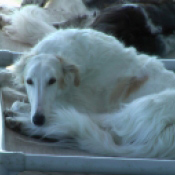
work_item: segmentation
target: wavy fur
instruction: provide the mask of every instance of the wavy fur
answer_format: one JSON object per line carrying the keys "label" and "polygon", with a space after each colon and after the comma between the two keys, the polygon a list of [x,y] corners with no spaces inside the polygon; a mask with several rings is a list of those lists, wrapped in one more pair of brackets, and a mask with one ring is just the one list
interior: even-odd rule
{"label": "wavy fur", "polygon": [[[15,82],[25,86],[31,106],[31,112],[25,114],[20,112],[20,106],[24,105],[20,103],[17,108],[18,116],[6,118],[7,125],[11,128],[14,126],[19,126],[22,133],[28,135],[40,135],[44,137],[54,138],[58,139],[66,137],[73,137],[78,143],[81,149],[100,154],[113,156],[174,158],[174,140],[173,136],[174,130],[174,90],[167,90],[175,88],[175,76],[173,72],[166,70],[162,63],[156,57],[152,57],[138,54],[134,48],[126,48],[117,40],[113,37],[91,29],[68,29],[61,30],[49,35],[36,45],[28,54],[36,53],[30,57],[23,56],[14,67],[14,73],[16,77]],[[75,85],[75,76],[78,74],[79,84]],[[122,108],[123,103],[129,104]],[[64,82],[64,86],[59,85]],[[24,81],[20,80],[22,76]]]}

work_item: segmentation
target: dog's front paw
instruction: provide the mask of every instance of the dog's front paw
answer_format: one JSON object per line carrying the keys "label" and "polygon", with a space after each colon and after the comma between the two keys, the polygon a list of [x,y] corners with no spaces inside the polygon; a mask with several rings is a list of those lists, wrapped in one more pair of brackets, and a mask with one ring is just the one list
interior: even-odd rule
{"label": "dog's front paw", "polygon": [[22,113],[30,113],[31,109],[30,104],[28,103],[23,102],[19,101],[15,101],[12,105],[11,109],[13,110],[11,111]]}
{"label": "dog's front paw", "polygon": [[5,109],[3,112],[5,118],[8,117],[13,117],[17,116],[17,113],[10,109]]}
{"label": "dog's front paw", "polygon": [[5,122],[6,120],[6,126],[11,129],[17,132],[21,132],[21,130],[22,122],[21,122],[17,120],[16,121],[16,117],[6,117]]}
{"label": "dog's front paw", "polygon": [[29,114],[21,113],[17,113],[11,110],[6,110],[4,111],[5,119],[6,126],[14,131],[18,132],[24,135],[30,135],[31,131],[34,129],[33,126],[33,125],[30,120],[30,116]]}

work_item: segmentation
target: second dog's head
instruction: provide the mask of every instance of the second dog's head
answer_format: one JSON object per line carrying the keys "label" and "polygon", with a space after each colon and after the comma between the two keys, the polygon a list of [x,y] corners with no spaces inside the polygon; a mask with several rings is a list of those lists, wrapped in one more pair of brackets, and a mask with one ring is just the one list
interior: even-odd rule
{"label": "second dog's head", "polygon": [[78,69],[74,64],[68,63],[62,58],[58,56],[54,55],[46,54],[41,54],[37,55],[33,54],[34,55],[28,55],[22,56],[20,60],[15,64],[14,68],[15,82],[18,85],[24,85],[26,89],[27,93],[31,106],[31,118],[32,122],[36,125],[41,126],[45,123],[45,121],[52,111],[51,111],[56,103],[55,99],[56,100],[58,96],[62,96],[71,86],[79,86],[80,82],[79,73]]}

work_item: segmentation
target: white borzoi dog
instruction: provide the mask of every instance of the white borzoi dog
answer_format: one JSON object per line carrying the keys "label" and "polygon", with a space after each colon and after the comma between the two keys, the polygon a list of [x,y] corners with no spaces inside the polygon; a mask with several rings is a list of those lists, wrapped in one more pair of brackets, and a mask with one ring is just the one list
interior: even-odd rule
{"label": "white borzoi dog", "polygon": [[[80,148],[88,151],[105,155],[136,157],[159,157],[174,158],[173,127],[174,91],[166,89],[175,87],[175,74],[171,71],[166,70],[162,63],[154,57],[150,57],[146,55],[138,55],[134,48],[126,48],[117,40],[113,37],[91,29],[68,29],[64,30],[59,30],[45,38],[40,42],[28,53],[24,55],[15,63],[13,73],[15,77],[14,82],[19,85],[25,86],[31,107],[18,102],[12,106],[13,116],[7,112],[6,122],[9,127],[14,129],[19,128],[22,134],[31,135],[40,135],[44,137],[53,138],[72,137],[76,139]],[[122,103],[128,103],[142,96],[144,97],[135,101],[124,108],[118,113],[115,112],[120,109]],[[3,79],[7,83],[6,79],[1,77],[1,84],[3,84]],[[160,93],[160,94],[148,96],[150,94]],[[28,112],[24,112],[26,107]]]}

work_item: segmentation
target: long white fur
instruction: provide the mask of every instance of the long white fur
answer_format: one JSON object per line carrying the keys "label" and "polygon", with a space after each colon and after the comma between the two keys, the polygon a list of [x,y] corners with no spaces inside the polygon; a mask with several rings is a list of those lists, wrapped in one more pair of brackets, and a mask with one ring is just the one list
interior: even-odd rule
{"label": "long white fur", "polygon": [[[19,42],[17,42],[11,39],[1,30],[0,31],[0,49],[3,50],[8,50],[21,52],[29,50],[29,48],[31,48],[32,47],[28,44],[26,44]],[[11,20],[11,18],[13,17],[13,13],[14,14],[20,9],[17,7],[8,6],[4,5],[0,5],[0,26],[2,27],[10,24]],[[12,62],[9,62],[9,64],[12,64]]]}
{"label": "long white fur", "polygon": [[[65,82],[65,88],[59,88],[56,92],[51,90],[48,94],[47,100],[44,100],[45,105],[44,109],[48,108],[52,95],[54,98],[56,93],[61,93],[56,102],[80,107],[84,110],[88,109],[88,111],[95,112],[107,112],[120,107],[118,106],[123,102],[129,102],[141,96],[161,91],[167,88],[175,86],[174,80],[175,76],[173,72],[166,70],[161,62],[156,59],[156,57],[150,57],[146,55],[138,55],[134,48],[124,48],[124,46],[112,36],[108,36],[100,32],[89,29],[79,30],[81,29],[68,29],[66,30],[60,30],[48,36],[32,49],[28,56],[24,56],[15,66],[16,66],[15,72],[17,84],[24,82],[27,88],[34,88],[34,86],[27,86],[26,81],[27,78],[34,78],[38,82],[38,86],[43,84],[41,88],[42,90],[49,78],[54,77],[58,80],[63,77]],[[123,93],[115,95],[119,97],[110,103],[110,99],[113,91],[115,91],[120,83],[120,79],[123,78],[127,81],[134,76],[137,80],[147,78],[147,79],[142,86],[125,98],[125,88],[119,90]],[[80,79],[80,86],[75,87],[73,83],[73,74],[69,73],[64,77],[62,70],[62,62],[57,58],[61,58],[63,65],[72,65],[78,68]],[[33,89],[28,96],[32,99]],[[165,83],[162,79],[168,81]],[[46,94],[45,90],[42,91],[45,93]]]}
{"label": "long white fur", "polygon": [[[50,115],[51,119],[47,124],[42,127],[37,127],[31,124],[28,114],[22,112],[15,120],[14,117],[8,117],[6,121],[22,123],[21,124],[22,133],[29,135],[40,135],[44,137],[58,139],[66,137],[72,137],[77,141],[79,148],[94,153],[107,156],[139,157],[146,158],[158,158],[175,159],[175,146],[174,139],[175,125],[174,127],[175,119],[174,115],[175,113],[174,107],[175,101],[175,90],[169,89],[156,94],[150,95],[138,99],[127,105],[118,112],[103,114],[93,114],[79,113],[75,108],[69,107],[70,108],[55,109]],[[18,110],[20,106],[24,106],[16,102]],[[62,146],[62,143],[57,143],[58,146]],[[71,145],[69,142],[67,146]]]}
{"label": "long white fur", "polygon": [[[29,100],[31,104],[31,114],[19,113],[19,117],[7,117],[6,122],[11,124],[14,122],[21,123],[22,132],[28,135],[40,134],[47,137],[56,138],[69,136],[74,138],[79,142],[79,147],[85,150],[105,155],[136,157],[157,157],[174,158],[174,147],[173,138],[174,128],[173,124],[174,120],[174,90],[167,90],[175,88],[175,74],[171,71],[166,70],[162,63],[156,57],[152,57],[145,55],[138,55],[134,48],[126,48],[117,40],[113,37],[90,29],[69,29],[65,30],[59,30],[45,38],[32,49],[28,54],[23,56],[15,65],[14,73],[15,77],[15,82],[19,85],[25,85]],[[43,113],[46,118],[45,124],[41,127],[35,126],[31,121],[32,117],[38,111]],[[138,88],[127,96],[125,91],[132,85],[131,81],[133,77],[137,80],[145,79],[144,83]],[[48,81],[54,77],[58,82],[48,86]],[[114,91],[120,93],[111,101],[111,95]],[[119,112],[115,111],[121,109],[121,103],[129,103]],[[31,79],[33,83],[32,85],[26,83],[27,79]],[[59,81],[62,77],[64,81],[64,87]],[[121,78],[126,82],[120,86]],[[79,84],[75,79],[79,79]]]}
{"label": "long white fur", "polygon": [[3,28],[3,30],[11,39],[22,43],[26,43],[32,45],[32,46],[40,41],[44,37],[50,33],[51,33],[57,30],[52,26],[53,21],[54,22],[63,22],[78,16],[80,16],[85,14],[90,15],[88,14],[93,14],[94,11],[88,10],[82,1],[83,0],[76,0],[72,1],[68,0],[52,0],[54,1],[50,1],[50,3],[47,8],[44,9],[39,7],[35,5],[30,5],[23,8],[22,8],[11,15],[11,21],[12,21],[11,25],[8,25]]}
{"label": "long white fur", "polygon": [[[51,19],[50,17],[45,10],[34,5],[32,5],[15,12],[15,13],[10,16],[11,18],[11,25],[6,25],[3,29],[4,33],[12,40],[18,41],[20,43],[24,43],[29,44],[32,46],[38,42],[40,40],[47,34],[50,32],[48,31],[52,32],[55,31],[53,26],[52,28],[52,26],[47,23],[49,23]],[[37,30],[37,26],[41,26],[38,28]]]}

